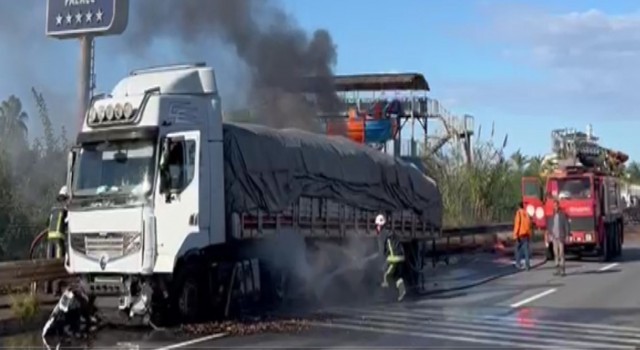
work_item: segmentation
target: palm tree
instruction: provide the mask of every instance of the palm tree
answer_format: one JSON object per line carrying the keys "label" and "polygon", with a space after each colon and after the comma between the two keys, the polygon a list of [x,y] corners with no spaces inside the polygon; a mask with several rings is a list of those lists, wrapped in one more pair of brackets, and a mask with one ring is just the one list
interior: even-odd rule
{"label": "palm tree", "polygon": [[634,183],[640,183],[640,164],[635,161],[631,161],[626,167],[625,172],[629,180]]}
{"label": "palm tree", "polygon": [[530,157],[526,167],[525,172],[527,176],[539,176],[541,172],[541,168],[542,162],[543,157],[538,155],[539,156],[536,156]]}
{"label": "palm tree", "polygon": [[19,98],[13,95],[11,95],[8,99],[0,103],[0,142],[12,144],[17,141],[22,140],[26,140],[28,130],[27,126],[28,114],[22,110],[22,104]]}
{"label": "palm tree", "polygon": [[520,149],[517,150],[517,151],[510,156],[510,161],[511,165],[514,169],[515,170],[520,173],[523,173],[529,162],[529,158],[527,156],[523,155]]}

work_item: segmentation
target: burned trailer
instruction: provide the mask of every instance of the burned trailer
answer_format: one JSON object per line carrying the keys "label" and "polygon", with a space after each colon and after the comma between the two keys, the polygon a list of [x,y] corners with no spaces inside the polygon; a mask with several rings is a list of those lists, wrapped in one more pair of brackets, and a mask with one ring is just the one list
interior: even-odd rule
{"label": "burned trailer", "polygon": [[[421,238],[422,233],[440,229],[442,222],[442,206],[441,195],[435,182],[411,164],[339,136],[325,136],[294,129],[277,130],[256,125],[224,124],[224,136],[225,192],[227,200],[227,213],[236,223],[239,219],[244,224],[237,227],[232,226],[231,237],[238,239],[250,238],[259,231],[265,233],[277,223],[279,227],[296,222],[298,227],[308,229],[301,234],[312,234],[314,230],[326,231],[321,235],[340,236],[351,234],[370,234],[373,230],[373,218],[380,213],[386,213],[398,232],[405,239]],[[255,226],[260,220],[262,226]]]}

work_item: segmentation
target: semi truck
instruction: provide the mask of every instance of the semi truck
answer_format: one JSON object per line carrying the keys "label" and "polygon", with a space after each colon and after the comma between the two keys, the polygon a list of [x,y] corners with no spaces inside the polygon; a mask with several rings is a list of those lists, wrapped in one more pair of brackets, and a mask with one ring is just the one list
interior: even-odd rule
{"label": "semi truck", "polygon": [[[571,232],[565,244],[565,252],[579,256],[586,254],[596,254],[602,261],[607,261],[621,254],[624,241],[624,232],[623,213],[624,205],[621,194],[622,184],[620,174],[621,165],[629,158],[626,154],[610,150],[599,146],[589,127],[587,134],[570,129],[561,129],[552,131],[553,148],[554,152],[543,159],[541,175],[536,177],[523,177],[522,182],[522,196],[525,209],[533,219],[534,229],[548,233],[548,220],[553,214],[553,202],[557,199],[561,210],[565,212],[569,219]],[[553,259],[553,243],[548,234],[544,234],[547,258]]]}
{"label": "semi truck", "polygon": [[[155,325],[168,321],[189,322],[228,313],[230,303],[240,298],[254,300],[280,297],[291,269],[321,254],[318,241],[356,242],[377,251],[374,218],[382,212],[387,218],[387,228],[399,236],[407,253],[408,284],[416,283],[426,241],[439,234],[442,223],[442,199],[436,183],[411,164],[342,137],[320,135],[293,129],[277,130],[262,126],[222,121],[222,105],[213,68],[203,63],[146,68],[135,71],[120,81],[109,94],[93,97],[68,161],[68,247],[64,265],[98,309],[113,308],[125,319]],[[69,291],[64,294],[61,309],[66,310],[75,295]]]}

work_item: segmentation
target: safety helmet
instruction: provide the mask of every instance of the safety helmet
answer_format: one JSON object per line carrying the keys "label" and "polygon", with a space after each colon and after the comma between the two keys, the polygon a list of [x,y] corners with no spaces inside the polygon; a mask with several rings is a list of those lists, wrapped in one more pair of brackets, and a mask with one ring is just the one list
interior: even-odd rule
{"label": "safety helmet", "polygon": [[386,222],[386,220],[383,214],[380,214],[376,216],[375,220],[375,224],[378,226],[384,226]]}
{"label": "safety helmet", "polygon": [[68,195],[68,189],[66,185],[64,186],[62,186],[57,196],[57,201],[62,202],[66,201],[69,196]]}
{"label": "safety helmet", "polygon": [[62,186],[58,194],[60,196],[68,196],[68,190],[66,185],[65,185],[63,186]]}

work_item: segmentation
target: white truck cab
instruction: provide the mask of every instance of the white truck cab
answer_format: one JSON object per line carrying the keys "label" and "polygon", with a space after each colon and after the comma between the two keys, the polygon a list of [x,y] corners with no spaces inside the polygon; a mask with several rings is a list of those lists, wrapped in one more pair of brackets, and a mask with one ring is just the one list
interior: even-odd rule
{"label": "white truck cab", "polygon": [[223,172],[209,170],[222,167],[222,121],[221,106],[213,69],[202,64],[161,67],[135,71],[118,83],[110,94],[98,96],[92,100],[69,160],[67,186],[69,190],[68,228],[69,232],[69,258],[65,265],[68,272],[85,278],[93,292],[118,295],[120,309],[135,313],[146,313],[150,297],[142,298],[146,304],[133,307],[136,300],[131,289],[144,290],[142,286],[154,280],[157,285],[165,277],[170,278],[182,256],[203,247],[225,243]]}

